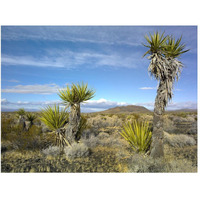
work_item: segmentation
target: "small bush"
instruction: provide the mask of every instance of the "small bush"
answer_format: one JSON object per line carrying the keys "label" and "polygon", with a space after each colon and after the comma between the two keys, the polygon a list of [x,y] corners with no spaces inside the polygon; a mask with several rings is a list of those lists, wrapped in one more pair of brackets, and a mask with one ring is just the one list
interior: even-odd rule
{"label": "small bush", "polygon": [[13,119],[2,119],[1,124],[1,139],[4,140],[2,139],[7,139],[8,138],[10,133],[11,133],[12,129]]}
{"label": "small bush", "polygon": [[71,147],[66,147],[64,150],[64,151],[66,155],[69,159],[73,159],[77,158],[86,157],[89,155],[89,149],[85,144],[81,143],[73,143]]}
{"label": "small bush", "polygon": [[16,112],[17,116],[22,116],[26,115],[26,110],[25,112],[24,108],[21,108],[17,111]]}
{"label": "small bush", "polygon": [[35,114],[30,113],[26,113],[27,120],[31,123],[32,126],[33,122],[37,117]]}
{"label": "small bush", "polygon": [[149,123],[147,122],[141,122],[134,120],[136,121],[126,123],[123,127],[123,131],[119,133],[124,137],[124,139],[128,141],[134,151],[139,152],[144,152],[144,153],[148,151],[150,147],[151,143],[152,133],[149,128]]}
{"label": "small bush", "polygon": [[174,147],[180,147],[189,146],[196,145],[196,142],[194,138],[193,137],[181,134],[178,135],[170,134],[166,132],[164,132],[164,141],[165,143],[170,145]]}
{"label": "small bush", "polygon": [[129,161],[129,172],[143,173],[147,173],[164,172],[196,172],[197,169],[191,164],[193,163],[185,159],[177,160],[167,160],[163,158],[153,159],[152,157],[148,156],[141,155],[139,154],[134,154]]}
{"label": "small bush", "polygon": [[58,156],[60,153],[60,147],[56,146],[50,146],[47,148],[42,150],[42,154],[44,154],[46,156],[50,155],[53,156]]}
{"label": "small bush", "polygon": [[121,148],[126,145],[122,139],[118,138],[113,135],[109,136],[108,134],[104,133],[102,134],[100,134],[97,136],[96,137],[93,135],[87,139],[83,139],[80,141],[90,148],[94,148],[98,146],[115,148]]}

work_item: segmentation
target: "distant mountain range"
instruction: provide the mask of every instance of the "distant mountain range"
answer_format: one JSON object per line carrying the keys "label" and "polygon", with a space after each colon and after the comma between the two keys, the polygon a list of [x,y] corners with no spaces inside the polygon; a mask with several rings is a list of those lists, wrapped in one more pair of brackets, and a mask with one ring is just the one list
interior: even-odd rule
{"label": "distant mountain range", "polygon": [[[104,111],[98,112],[96,113],[108,114],[112,114],[129,113],[151,113],[154,111],[151,111],[146,108],[142,106],[129,105],[127,106],[121,106],[108,109]],[[167,113],[180,112],[197,112],[197,109],[181,109],[179,110],[170,110],[166,111]],[[13,112],[19,110],[17,109],[3,109],[0,111],[5,112]],[[29,109],[25,111],[33,112],[37,112],[40,110],[34,109]]]}
{"label": "distant mountain range", "polygon": [[181,109],[177,110],[173,110],[165,111],[169,113],[170,111],[170,113],[177,112],[197,112],[197,109]]}
{"label": "distant mountain range", "polygon": [[111,108],[107,110],[99,112],[99,113],[108,114],[112,114],[127,113],[151,113],[151,111],[146,108],[142,106],[129,105],[127,106],[122,106]]}

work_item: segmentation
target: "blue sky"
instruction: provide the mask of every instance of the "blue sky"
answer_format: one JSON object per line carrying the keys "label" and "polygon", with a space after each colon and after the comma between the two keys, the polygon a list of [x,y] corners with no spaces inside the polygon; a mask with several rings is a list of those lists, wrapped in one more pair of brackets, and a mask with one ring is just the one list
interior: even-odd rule
{"label": "blue sky", "polygon": [[87,26],[54,26],[50,27],[46,26],[1,26],[1,110],[25,108],[26,110],[39,109],[44,106],[55,103],[61,103],[57,93],[58,89],[62,88],[69,84],[83,81],[96,90],[96,96],[86,104],[82,105],[82,112],[90,112],[104,110],[112,107],[131,104],[144,106],[149,109],[153,109],[154,102],[156,94],[157,81],[150,77],[147,70],[149,63],[149,59],[141,57],[148,50],[141,44],[145,42],[144,36],[155,31],[165,31],[165,34],[173,35],[177,38],[183,36],[182,41],[190,51],[182,55],[180,60],[185,66],[182,72],[179,82],[175,83],[173,100],[166,109],[197,108],[197,27],[193,26]]}

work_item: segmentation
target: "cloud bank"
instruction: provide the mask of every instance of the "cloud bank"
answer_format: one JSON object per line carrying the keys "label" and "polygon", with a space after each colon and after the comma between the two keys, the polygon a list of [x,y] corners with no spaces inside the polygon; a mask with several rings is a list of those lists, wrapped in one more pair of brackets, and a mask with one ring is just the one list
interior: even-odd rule
{"label": "cloud bank", "polygon": [[36,84],[34,85],[18,85],[14,86],[4,89],[2,89],[2,92],[5,93],[12,93],[29,94],[48,94],[57,93],[60,88],[58,85],[54,84],[46,84],[42,85],[40,84]]}
{"label": "cloud bank", "polygon": [[[103,99],[95,100],[90,100],[86,103],[82,103],[81,106],[81,111],[84,112],[97,112],[109,109],[114,107],[121,106],[132,105],[143,106],[151,110],[153,110],[154,104],[154,102],[140,103],[136,103],[132,104],[124,102],[121,102],[111,101],[101,98]],[[48,105],[61,104],[59,105],[64,106],[60,100],[48,101],[28,102],[24,102],[20,101],[16,102],[11,102],[4,98],[5,99],[1,99],[1,107],[2,111],[10,110],[12,109],[16,110],[20,108],[23,108],[27,110],[39,110],[44,107]],[[167,110],[190,109],[197,109],[197,103],[195,102],[172,102],[167,106]]]}

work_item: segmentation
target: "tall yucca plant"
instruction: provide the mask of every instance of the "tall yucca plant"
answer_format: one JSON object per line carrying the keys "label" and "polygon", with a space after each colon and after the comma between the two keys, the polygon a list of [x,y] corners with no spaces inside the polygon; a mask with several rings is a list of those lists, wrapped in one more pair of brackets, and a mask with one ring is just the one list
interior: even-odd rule
{"label": "tall yucca plant", "polygon": [[150,147],[152,135],[152,133],[149,128],[149,123],[147,122],[140,122],[136,120],[134,120],[134,121],[126,123],[123,127],[123,128],[120,134],[128,141],[134,151],[138,152],[142,152],[144,153],[148,151]]}
{"label": "tall yucca plant", "polygon": [[66,121],[68,117],[68,113],[66,112],[66,108],[64,109],[60,109],[59,105],[54,105],[53,107],[49,106],[45,107],[47,108],[42,109],[41,116],[40,118],[42,122],[44,122],[50,129],[56,133],[57,139],[56,141],[58,145],[63,147],[64,146],[66,145],[71,146],[70,144],[65,137],[65,136],[60,129],[61,128],[64,126]]}
{"label": "tall yucca plant", "polygon": [[147,43],[145,47],[150,48],[144,55],[150,54],[151,55],[147,58],[150,59],[150,64],[148,70],[155,79],[159,81],[159,85],[157,91],[157,95],[155,101],[154,109],[153,130],[152,139],[151,152],[151,156],[155,158],[158,157],[164,156],[163,145],[163,115],[166,106],[168,102],[172,97],[173,93],[172,93],[174,81],[179,77],[181,70],[183,66],[181,62],[176,59],[178,57],[189,50],[184,51],[185,45],[181,44],[182,37],[176,41],[172,36],[164,36],[164,32],[161,36],[157,31],[154,35],[150,35],[150,37],[146,36],[145,37]]}
{"label": "tall yucca plant", "polygon": [[65,104],[68,107],[70,107],[69,122],[68,126],[65,133],[66,137],[70,142],[71,143],[75,142],[80,128],[81,117],[80,110],[80,104],[87,101],[94,97],[95,92],[93,89],[89,89],[88,86],[88,84],[84,84],[83,82],[80,84],[76,84],[72,83],[71,87],[67,86],[65,89],[59,90],[59,92],[58,94],[62,100],[64,105]]}

